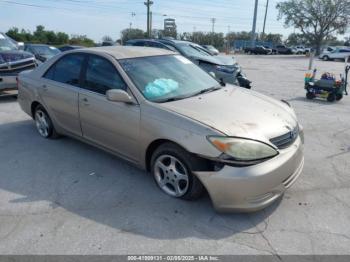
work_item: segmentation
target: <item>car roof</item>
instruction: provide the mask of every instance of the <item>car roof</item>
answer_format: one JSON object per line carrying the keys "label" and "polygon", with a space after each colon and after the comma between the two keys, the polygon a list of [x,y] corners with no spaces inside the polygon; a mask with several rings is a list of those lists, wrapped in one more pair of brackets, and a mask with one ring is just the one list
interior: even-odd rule
{"label": "car roof", "polygon": [[110,55],[118,59],[134,58],[141,57],[156,56],[167,55],[171,55],[176,53],[169,50],[168,50],[157,48],[148,47],[130,46],[104,46],[102,47],[86,48],[82,49],[78,49],[70,52],[82,52],[101,53],[105,53]]}
{"label": "car roof", "polygon": [[29,43],[25,43],[26,46],[49,46],[51,45],[43,44],[37,44]]}

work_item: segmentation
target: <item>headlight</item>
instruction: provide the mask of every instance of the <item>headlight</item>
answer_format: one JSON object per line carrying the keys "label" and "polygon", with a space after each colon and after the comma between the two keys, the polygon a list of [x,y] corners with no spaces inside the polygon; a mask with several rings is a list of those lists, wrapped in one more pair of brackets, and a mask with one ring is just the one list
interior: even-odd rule
{"label": "headlight", "polygon": [[232,73],[236,70],[235,69],[230,67],[218,65],[215,66],[216,70],[227,73]]}
{"label": "headlight", "polygon": [[265,143],[253,140],[241,138],[229,137],[209,136],[208,139],[212,145],[235,161],[254,161],[267,159],[276,156],[278,153],[273,147]]}

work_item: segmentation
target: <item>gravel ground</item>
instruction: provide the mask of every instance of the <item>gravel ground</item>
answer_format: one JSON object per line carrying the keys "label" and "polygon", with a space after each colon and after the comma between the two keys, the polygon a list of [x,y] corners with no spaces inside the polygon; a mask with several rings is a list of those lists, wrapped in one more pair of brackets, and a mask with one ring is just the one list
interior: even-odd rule
{"label": "gravel ground", "polygon": [[[293,187],[289,189],[282,200],[260,212],[248,214],[215,214],[207,195],[194,203],[172,199],[159,191],[148,174],[113,156],[87,145],[69,138],[46,140],[39,137],[31,120],[20,109],[15,99],[6,96],[0,99],[0,254],[237,254],[350,254],[350,142],[350,96],[337,103],[328,103],[324,101],[306,101],[303,80],[309,61],[304,57],[262,56],[243,56],[236,56],[245,72],[254,83],[253,88],[259,92],[289,101],[295,109],[305,129],[305,166],[302,175]],[[344,64],[340,62],[315,62],[320,71],[342,72]]]}

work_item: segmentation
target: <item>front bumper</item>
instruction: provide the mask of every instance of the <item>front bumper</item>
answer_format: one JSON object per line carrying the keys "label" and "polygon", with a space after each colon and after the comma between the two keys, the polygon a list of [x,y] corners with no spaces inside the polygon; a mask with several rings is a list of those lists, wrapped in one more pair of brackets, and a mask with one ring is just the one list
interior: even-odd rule
{"label": "front bumper", "polygon": [[227,73],[220,71],[216,71],[216,76],[218,79],[222,79],[222,82],[236,85],[250,89],[251,87],[251,83],[242,72],[239,68],[238,70],[233,72],[234,73]]}
{"label": "front bumper", "polygon": [[193,172],[201,181],[207,190],[213,203],[214,207],[217,211],[241,211],[245,212],[256,211],[264,208],[271,204],[276,200],[294,183],[301,173],[304,166],[303,143],[300,135],[292,145],[286,149],[280,150],[280,154],[272,159],[256,165],[247,167],[234,167],[226,165],[220,171],[204,172]]}
{"label": "front bumper", "polygon": [[17,75],[0,75],[0,91],[12,90],[16,90],[17,88],[17,81],[16,79]]}

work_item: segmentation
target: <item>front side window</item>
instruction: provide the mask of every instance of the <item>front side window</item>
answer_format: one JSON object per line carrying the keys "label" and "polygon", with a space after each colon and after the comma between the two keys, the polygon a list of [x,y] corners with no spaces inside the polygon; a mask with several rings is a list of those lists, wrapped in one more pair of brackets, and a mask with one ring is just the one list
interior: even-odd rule
{"label": "front side window", "polygon": [[84,59],[84,55],[80,54],[70,54],[63,57],[59,60],[48,70],[44,76],[44,78],[45,78],[62,83],[75,86],[79,86],[79,82],[81,69]]}
{"label": "front side window", "polygon": [[107,90],[114,89],[121,89],[126,90],[126,85],[113,64],[104,58],[97,56],[93,55],[89,57],[86,70],[86,74],[84,82],[82,87],[85,89],[104,95],[105,95]]}
{"label": "front side window", "polygon": [[195,95],[202,91],[213,88],[217,88],[221,86],[217,81],[203,70],[184,57],[179,55],[167,55],[163,56],[158,56],[123,59],[119,60],[120,64],[139,90],[145,97],[147,99],[154,102],[162,102],[169,101],[169,99],[181,99]]}

